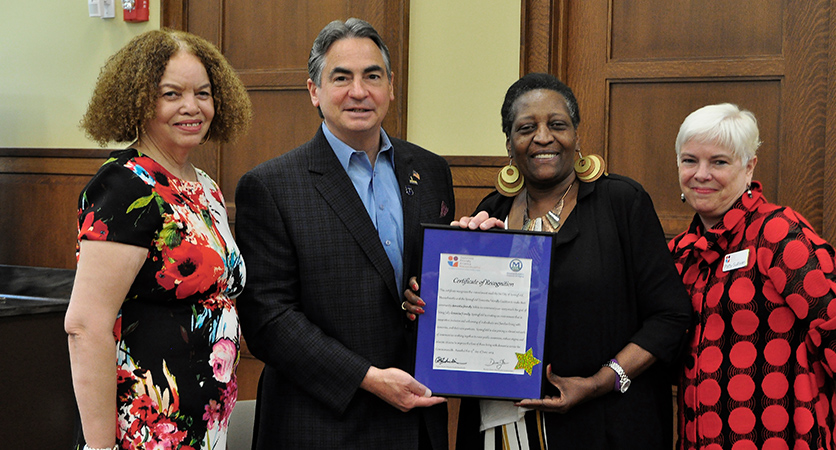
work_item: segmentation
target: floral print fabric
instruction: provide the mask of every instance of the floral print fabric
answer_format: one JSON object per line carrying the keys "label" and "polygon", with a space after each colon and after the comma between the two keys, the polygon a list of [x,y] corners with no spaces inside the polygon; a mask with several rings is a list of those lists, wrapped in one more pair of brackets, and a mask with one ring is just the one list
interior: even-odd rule
{"label": "floral print fabric", "polygon": [[113,153],[81,193],[79,208],[79,239],[114,241],[148,248],[148,255],[121,308],[114,329],[117,347],[118,444],[125,449],[225,449],[229,417],[237,397],[236,368],[239,360],[240,326],[232,299],[244,288],[245,266],[230,231],[223,198],[218,187],[204,172],[197,170],[198,182],[189,182],[176,178],[154,161],[133,149]]}
{"label": "floral print fabric", "polygon": [[[833,373],[836,368],[836,318],[834,249],[814,232],[805,219],[790,209],[767,203],[758,182],[752,186],[752,198],[744,194],[717,225],[706,231],[697,216],[688,230],[672,240],[669,245],[698,317],[678,389],[679,449],[832,449],[834,390]],[[741,251],[749,251],[745,266],[730,271],[726,260],[740,259]]]}

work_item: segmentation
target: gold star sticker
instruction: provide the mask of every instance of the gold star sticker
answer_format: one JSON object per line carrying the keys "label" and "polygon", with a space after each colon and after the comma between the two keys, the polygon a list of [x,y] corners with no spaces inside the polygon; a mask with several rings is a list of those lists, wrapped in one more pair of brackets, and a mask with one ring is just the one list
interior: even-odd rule
{"label": "gold star sticker", "polygon": [[514,369],[524,369],[528,375],[532,375],[532,371],[533,367],[541,362],[541,361],[534,357],[533,353],[531,348],[529,348],[526,353],[515,353],[518,361]]}

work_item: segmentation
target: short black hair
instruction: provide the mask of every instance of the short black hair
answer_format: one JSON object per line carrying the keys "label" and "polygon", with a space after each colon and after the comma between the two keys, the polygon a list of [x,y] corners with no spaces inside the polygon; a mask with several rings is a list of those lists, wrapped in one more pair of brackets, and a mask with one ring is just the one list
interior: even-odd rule
{"label": "short black hair", "polygon": [[514,108],[514,104],[519,97],[530,91],[543,89],[552,90],[558,93],[565,99],[571,120],[574,127],[577,128],[580,122],[580,117],[578,104],[573,92],[567,85],[552,75],[544,73],[529,73],[518,80],[510,86],[506,93],[504,101],[501,108],[502,124],[502,131],[505,133],[506,137],[510,137],[512,125],[515,119],[516,111]]}

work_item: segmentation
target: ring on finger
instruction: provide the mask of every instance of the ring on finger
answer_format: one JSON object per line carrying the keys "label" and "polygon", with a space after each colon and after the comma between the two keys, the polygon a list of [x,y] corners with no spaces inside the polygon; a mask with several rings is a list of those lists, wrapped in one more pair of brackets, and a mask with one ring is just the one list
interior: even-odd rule
{"label": "ring on finger", "polygon": [[406,307],[406,301],[403,301],[401,305],[401,309],[405,311],[407,310]]}

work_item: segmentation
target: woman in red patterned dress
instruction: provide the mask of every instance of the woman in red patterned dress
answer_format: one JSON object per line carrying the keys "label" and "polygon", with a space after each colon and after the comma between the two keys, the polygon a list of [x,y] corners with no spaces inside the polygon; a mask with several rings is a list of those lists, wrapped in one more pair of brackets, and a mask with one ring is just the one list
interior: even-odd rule
{"label": "woman in red patterned dress", "polygon": [[131,142],[129,149],[114,151],[81,193],[79,205],[78,263],[75,282],[65,321],[75,390],[83,434],[75,444],[86,449],[225,449],[229,417],[237,398],[236,370],[240,346],[240,325],[232,299],[242,291],[245,279],[245,266],[230,231],[223,197],[215,181],[189,162],[190,153],[209,138],[225,143],[244,132],[251,118],[251,105],[243,84],[218,50],[204,39],[184,32],[156,30],[139,35],[109,59],[101,73],[81,127],[103,146],[110,142]]}
{"label": "woman in red patterned dress", "polygon": [[706,106],[690,114],[682,124],[675,144],[682,197],[697,212],[689,228],[668,244],[691,298],[697,319],[678,390],[678,449],[832,449],[834,387],[833,373],[836,368],[836,274],[834,270],[834,251],[795,210],[767,202],[760,183],[752,180],[760,142],[756,119],[752,113],[729,103]]}

